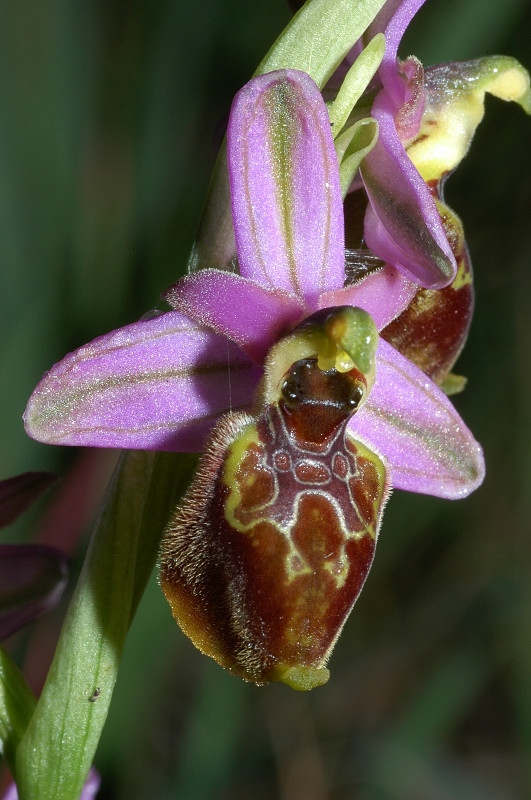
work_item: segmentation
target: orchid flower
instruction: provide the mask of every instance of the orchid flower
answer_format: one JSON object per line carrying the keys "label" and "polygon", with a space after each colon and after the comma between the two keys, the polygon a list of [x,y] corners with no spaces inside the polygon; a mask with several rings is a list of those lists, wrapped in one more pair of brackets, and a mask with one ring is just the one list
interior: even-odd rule
{"label": "orchid flower", "polygon": [[[229,131],[229,162],[240,275],[209,269],[186,277],[164,294],[176,310],[154,315],[103,336],[67,356],[46,374],[30,398],[25,415],[26,430],[34,439],[53,444],[199,452],[216,418],[226,410],[250,408],[261,375],[265,356],[275,342],[316,310],[343,305],[358,306],[371,314],[379,330],[386,326],[407,304],[415,287],[396,273],[381,272],[356,285],[345,286],[343,215],[334,150],[324,103],[314,83],[301,72],[285,71],[254,78],[238,95],[232,109]],[[389,457],[395,487],[452,498],[467,495],[481,481],[482,469],[478,448],[451,405],[422,374],[382,340],[377,351],[377,380],[368,401],[352,423],[358,433]],[[278,170],[275,148],[290,146],[291,169]],[[279,120],[271,120],[270,108],[274,104],[282,118],[286,139],[280,144]]]}
{"label": "orchid flower", "polygon": [[[72,353],[46,374],[30,399],[25,417],[28,434],[47,443],[164,450],[204,450],[206,435],[223,412],[233,411],[214,428],[202,467],[184,505],[172,523],[163,557],[163,586],[172,580],[174,570],[183,568],[180,587],[164,586],[175,616],[199,647],[241,677],[258,682],[282,680],[297,688],[310,688],[328,679],[324,664],[367,575],[389,486],[449,498],[464,497],[482,482],[484,470],[481,450],[444,393],[415,366],[375,333],[395,318],[410,302],[417,286],[390,266],[354,285],[345,285],[343,210],[338,166],[327,110],[317,86],[304,72],[281,70],[254,78],[238,93],[232,108],[227,136],[232,208],[239,274],[209,268],[188,276],[164,293],[173,310],[154,315],[106,335]],[[233,619],[220,623],[213,598],[228,569],[227,551],[220,562],[220,541],[202,534],[221,506],[206,508],[222,462],[232,474],[226,503],[235,515],[248,485],[239,483],[240,467],[250,443],[264,434],[264,415],[278,407],[290,413],[297,447],[319,453],[324,437],[298,413],[309,392],[318,392],[312,406],[338,402],[348,453],[333,463],[344,464],[355,452],[375,477],[362,488],[375,506],[362,523],[371,542],[354,589],[323,627],[322,642],[301,654],[300,641],[294,653],[283,639],[281,656],[249,668],[228,643],[217,640],[241,624],[241,608],[233,609]],[[333,565],[321,564],[321,574],[333,569],[339,593],[350,571],[342,549]],[[176,553],[173,534],[183,524],[186,529],[185,568]],[[249,559],[256,584],[268,568]],[[270,619],[287,601],[280,591],[280,606],[261,610]],[[307,569],[297,555],[289,568],[304,574]],[[250,640],[238,643],[239,652],[259,646]],[[262,648],[272,644],[262,630]]]}
{"label": "orchid flower", "polygon": [[471,264],[461,221],[444,201],[443,190],[446,181],[467,153],[476,129],[484,114],[485,93],[489,93],[503,100],[517,102],[527,113],[531,113],[531,97],[529,75],[513,58],[494,56],[474,60],[438,65],[425,70],[421,91],[423,109],[418,129],[413,136],[404,130],[400,137],[405,147],[405,157],[410,159],[434,200],[459,270],[452,283],[441,289],[428,289],[420,287],[408,307],[382,332],[382,336],[416,364],[449,394],[463,389],[465,379],[450,372],[466,340],[472,316],[474,300]]}
{"label": "orchid flower", "polygon": [[423,67],[414,56],[403,63],[398,62],[397,53],[405,29],[425,0],[388,0],[377,15],[360,40],[356,43],[340,68],[338,75],[342,76],[356,58],[351,71],[364,53],[363,45],[374,43],[382,36],[385,43],[385,49],[375,77],[360,104],[361,111],[356,111],[347,124],[347,130],[359,124],[359,113],[368,112],[378,125],[378,135],[360,165],[360,173],[353,182],[354,187],[360,187],[360,176],[368,199],[364,235],[365,245],[381,260],[399,270],[407,277],[425,287],[440,288],[453,281],[457,270],[456,262],[433,198],[404,149],[403,135],[417,134],[424,106]]}
{"label": "orchid flower", "polygon": [[[404,30],[425,0],[388,0],[338,71],[342,75],[359,55],[364,43],[385,34],[385,54],[370,88],[359,105],[378,122],[378,139],[360,165],[360,172],[349,186],[358,197],[346,197],[348,245],[358,252],[357,261],[369,263],[375,257],[402,271],[420,284],[414,297],[406,309],[382,331],[382,336],[417,365],[449,394],[461,391],[466,380],[450,372],[466,340],[472,317],[474,298],[471,264],[461,221],[443,200],[444,183],[466,154],[477,126],[483,117],[485,93],[490,93],[499,98],[518,102],[527,113],[531,113],[531,98],[528,73],[512,58],[495,56],[434,66],[425,70],[415,56],[400,62],[397,52]],[[350,219],[349,207],[355,207],[355,217],[359,217],[361,206],[366,208],[364,229],[359,231],[357,218]],[[348,123],[353,126],[361,112],[357,112]]]}

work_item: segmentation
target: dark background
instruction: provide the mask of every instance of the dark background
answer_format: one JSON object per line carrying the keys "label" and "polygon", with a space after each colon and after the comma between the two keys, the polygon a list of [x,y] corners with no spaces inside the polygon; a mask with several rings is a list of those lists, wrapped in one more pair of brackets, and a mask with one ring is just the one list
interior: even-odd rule
{"label": "dark background", "polygon": [[[470,338],[456,371],[469,377],[468,389],[454,402],[486,451],[487,479],[468,500],[452,502],[396,492],[388,506],[373,571],[330,661],[331,682],[306,696],[277,685],[259,689],[232,678],[194,650],[173,623],[153,577],[130,634],[108,722],[95,763],[103,774],[102,800],[263,800],[517,800],[531,796],[531,774],[525,757],[531,749],[531,522],[531,389],[530,366],[531,298],[531,122],[519,108],[488,98],[486,116],[466,160],[447,185],[446,199],[463,218],[476,276],[477,307]],[[8,0],[0,5],[0,443],[0,478],[31,469],[53,469],[63,476],[63,484],[2,538],[53,542],[74,553],[73,574],[85,550],[90,521],[114,455],[46,447],[25,438],[20,419],[27,398],[43,371],[68,351],[99,334],[134,320],[157,302],[159,292],[183,273],[215,156],[215,144],[235,91],[246,81],[290,15],[283,0],[204,0],[200,4],[176,0]],[[417,54],[425,64],[497,53],[511,54],[530,67],[530,0],[428,0],[404,40],[401,55]],[[36,689],[42,680],[64,607],[10,643]]]}

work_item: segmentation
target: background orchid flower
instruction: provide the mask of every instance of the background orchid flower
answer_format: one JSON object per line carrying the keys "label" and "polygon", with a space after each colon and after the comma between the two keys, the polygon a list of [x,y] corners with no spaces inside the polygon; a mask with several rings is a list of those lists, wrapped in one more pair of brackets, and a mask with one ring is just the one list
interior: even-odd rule
{"label": "background orchid flower", "polygon": [[[413,287],[396,272],[376,274],[357,285],[344,287],[343,215],[336,158],[325,106],[316,85],[303,73],[286,71],[255,78],[238,95],[232,109],[228,135],[233,215],[238,251],[240,275],[206,269],[184,279],[165,293],[176,310],[156,315],[102,337],[72,353],[48,372],[31,397],[25,415],[27,432],[38,440],[59,444],[175,450],[200,450],[215,419],[226,409],[250,408],[261,374],[264,356],[278,339],[315,310],[341,305],[357,305],[371,314],[380,330],[408,304]],[[361,437],[389,459],[394,486],[453,498],[465,495],[482,481],[483,465],[480,450],[447,399],[419,370],[382,340],[377,353],[377,379],[369,399],[352,424]]]}
{"label": "background orchid flower", "polygon": [[[501,68],[505,76],[511,68],[514,78],[499,79],[493,93],[513,99],[519,94],[524,107],[526,90],[524,71],[511,60],[494,58],[489,68],[484,58],[479,62],[465,62],[462,68],[456,64],[432,68],[426,79],[422,63],[413,56],[402,62],[397,55],[403,33],[425,0],[393,0],[386,3],[346,59],[346,67],[361,53],[364,43],[373,42],[382,33],[385,39],[385,52],[371,87],[370,114],[378,124],[378,136],[361,160],[360,173],[368,199],[364,228],[364,242],[376,256],[425,288],[439,289],[449,285],[456,279],[459,259],[462,268],[467,257],[461,252],[455,253],[452,245],[462,232],[453,231],[437,201],[442,201],[442,186],[445,178],[461,159],[472,137],[477,106],[484,94],[489,72],[493,85],[496,71]],[[450,96],[454,96],[451,134],[447,125],[438,126],[438,147],[445,134],[456,143],[447,145],[454,155],[452,167],[443,157],[444,166],[435,158],[440,171],[433,164],[429,178],[426,167],[421,174],[420,160],[434,148],[434,119],[448,105]],[[472,309],[471,302],[461,334],[461,345],[466,337]],[[413,141],[425,142],[424,147],[409,149]],[[469,109],[464,98],[465,94],[469,101]]]}
{"label": "background orchid flower", "polygon": [[[371,250],[359,250],[360,263],[367,265],[376,256],[415,278],[421,285],[408,307],[383,331],[382,336],[417,365],[449,394],[460,391],[466,382],[464,378],[449,374],[466,340],[472,318],[474,299],[471,264],[461,221],[443,201],[444,182],[466,154],[483,113],[485,92],[489,92],[503,99],[516,101],[530,113],[529,75],[514,59],[496,56],[471,61],[450,63],[424,69],[414,56],[401,63],[397,57],[397,49],[407,25],[423,3],[419,0],[400,2],[387,2],[346,59],[346,67],[361,52],[364,43],[385,34],[386,50],[370,93],[365,98],[379,127],[378,139],[361,163],[360,172],[364,180],[364,189],[357,189],[358,198],[346,197],[348,247],[370,246]],[[402,218],[414,219],[415,215],[401,213],[409,202],[423,211],[414,224],[402,225]],[[366,207],[364,228],[360,228],[358,218]],[[387,180],[393,188],[390,193],[384,187]],[[450,258],[445,266],[442,251]],[[436,273],[440,267],[442,271],[438,279]]]}
{"label": "background orchid flower", "polygon": [[[383,36],[385,48],[375,79],[370,84],[370,91],[360,102],[361,111],[355,112],[350,124],[358,124],[359,113],[370,113],[378,127],[378,133],[360,164],[360,173],[368,200],[365,216],[364,243],[384,262],[396,268],[413,281],[432,288],[444,286],[454,279],[457,266],[433,198],[405,151],[402,141],[403,135],[414,136],[418,130],[424,106],[423,66],[414,56],[403,63],[398,61],[397,53],[404,31],[425,0],[388,0],[346,58],[334,81],[344,76],[345,69],[362,54],[365,45],[369,46]],[[353,183],[359,187],[359,178]]]}
{"label": "background orchid flower", "polygon": [[[67,580],[67,560],[65,555],[55,548],[36,544],[0,544],[0,640],[5,639],[26,623],[54,608],[59,601],[65,588]],[[12,522],[43,492],[57,479],[49,473],[38,473],[34,472],[20,475],[0,482],[0,527],[4,527]]]}
{"label": "background orchid flower", "polygon": [[402,64],[398,60],[397,51],[405,29],[425,0],[404,0],[400,3],[387,3],[371,27],[375,30],[383,29],[386,42],[386,51],[378,72],[381,87],[376,96],[370,113],[380,125],[378,141],[361,166],[361,174],[369,199],[365,220],[365,239],[367,246],[385,261],[400,269],[423,286],[434,288],[446,285],[454,279],[457,269],[455,259],[434,201],[425,183],[405,152],[402,142],[404,136],[413,137],[419,128],[425,101],[423,85],[423,67],[417,59],[411,58]]}
{"label": "background orchid flower", "polygon": [[452,283],[443,289],[420,288],[409,305],[382,333],[383,337],[416,364],[449,394],[463,389],[465,379],[449,374],[465,343],[472,317],[474,298],[471,263],[461,221],[443,200],[444,183],[467,153],[478,125],[483,117],[485,96],[487,92],[503,100],[517,102],[527,113],[531,113],[531,96],[528,73],[516,60],[508,57],[491,56],[482,59],[438,65],[427,69],[424,75],[424,104],[419,128],[412,139],[404,131],[402,138],[408,155],[433,196],[459,269]]}

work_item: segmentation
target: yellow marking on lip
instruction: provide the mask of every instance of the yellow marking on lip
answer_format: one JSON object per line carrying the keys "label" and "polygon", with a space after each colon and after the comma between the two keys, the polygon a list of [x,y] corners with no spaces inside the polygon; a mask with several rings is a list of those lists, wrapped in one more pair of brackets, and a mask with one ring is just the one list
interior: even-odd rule
{"label": "yellow marking on lip", "polygon": [[[230,490],[225,502],[224,514],[227,521],[233,528],[242,532],[247,532],[254,526],[255,522],[245,525],[237,520],[235,513],[242,501],[242,491],[240,482],[236,477],[236,473],[248,450],[253,444],[262,447],[257,428],[253,422],[242,429],[238,436],[232,443],[228,449],[222,476],[222,482]],[[249,489],[256,483],[257,475],[251,474],[246,477],[243,489]]]}
{"label": "yellow marking on lip", "polygon": [[[290,550],[286,557],[285,563],[286,569],[286,579],[284,583],[287,585],[291,584],[295,580],[307,575],[311,575],[313,571],[311,567],[293,545],[290,537],[286,537],[290,546]],[[300,566],[295,566],[294,563],[296,561],[300,562]]]}
{"label": "yellow marking on lip", "polygon": [[331,576],[334,580],[336,585],[336,589],[341,589],[345,584],[349,573],[350,565],[344,550],[345,546],[343,542],[339,559],[325,561],[324,568]]}
{"label": "yellow marking on lip", "polygon": [[458,270],[455,278],[451,286],[453,290],[457,291],[466,286],[472,284],[472,275],[470,270],[466,268],[466,265],[464,259],[458,259]]}

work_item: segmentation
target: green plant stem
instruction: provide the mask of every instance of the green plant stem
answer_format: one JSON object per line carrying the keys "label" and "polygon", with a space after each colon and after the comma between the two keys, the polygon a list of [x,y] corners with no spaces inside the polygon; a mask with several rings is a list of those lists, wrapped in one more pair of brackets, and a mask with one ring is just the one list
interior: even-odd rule
{"label": "green plant stem", "polygon": [[20,800],[77,800],[92,762],[109,707],[127,631],[156,559],[161,534],[175,501],[185,488],[197,457],[173,454],[131,451],[123,454],[112,478],[63,627],[56,651],[41,697],[17,751],[16,770]]}

